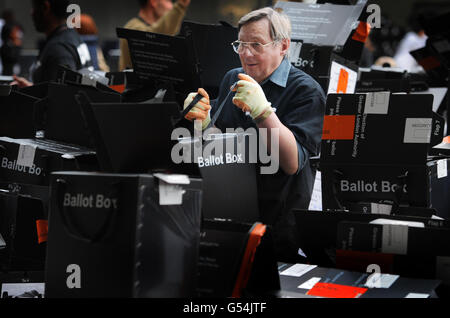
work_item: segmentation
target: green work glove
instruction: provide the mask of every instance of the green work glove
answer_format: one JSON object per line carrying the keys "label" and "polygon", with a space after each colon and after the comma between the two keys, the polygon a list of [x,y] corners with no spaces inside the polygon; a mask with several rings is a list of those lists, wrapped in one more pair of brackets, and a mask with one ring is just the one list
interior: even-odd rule
{"label": "green work glove", "polygon": [[204,97],[191,109],[191,111],[184,117],[190,121],[197,120],[202,120],[202,129],[204,129],[208,126],[211,121],[210,114],[210,109],[211,109],[209,96],[207,92],[203,88],[199,88],[197,93],[191,93],[188,96],[185,100],[183,109],[186,109],[198,93]]}
{"label": "green work glove", "polygon": [[232,102],[244,112],[249,112],[253,120],[258,123],[263,121],[270,116],[273,112],[270,101],[268,102],[262,88],[254,79],[247,75],[242,73],[238,75],[239,80],[235,88],[236,94]]}

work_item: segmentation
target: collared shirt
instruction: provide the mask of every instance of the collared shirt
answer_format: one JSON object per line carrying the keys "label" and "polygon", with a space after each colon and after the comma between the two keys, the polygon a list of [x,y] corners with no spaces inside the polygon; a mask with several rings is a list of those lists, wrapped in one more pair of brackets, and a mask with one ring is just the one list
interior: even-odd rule
{"label": "collared shirt", "polygon": [[[276,243],[279,254],[286,254],[279,249],[289,248],[296,253],[298,248],[295,244],[295,223],[291,208],[307,209],[310,201],[315,177],[315,172],[310,165],[309,157],[319,154],[325,106],[325,95],[319,84],[311,77],[302,71],[292,66],[286,58],[272,74],[272,75],[260,84],[267,98],[281,122],[291,131],[296,139],[299,159],[299,169],[297,174],[290,176],[284,173],[281,168],[275,175],[258,175],[258,194],[261,220],[266,224],[273,225]],[[217,127],[224,131],[228,128],[258,128],[253,120],[231,102],[234,94],[230,94],[216,123]],[[238,73],[245,73],[241,67],[230,71],[225,76],[220,87],[218,99],[212,102],[211,118],[213,116],[217,108],[227,96],[231,86],[238,81]]]}

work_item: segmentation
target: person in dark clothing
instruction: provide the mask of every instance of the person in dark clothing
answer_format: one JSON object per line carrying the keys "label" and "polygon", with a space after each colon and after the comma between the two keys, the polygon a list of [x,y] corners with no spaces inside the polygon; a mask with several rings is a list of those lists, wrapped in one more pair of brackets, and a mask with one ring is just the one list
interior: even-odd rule
{"label": "person in dark clothing", "polygon": [[[303,260],[298,254],[299,244],[292,208],[308,209],[315,178],[315,172],[309,162],[310,157],[319,154],[325,108],[325,95],[319,84],[307,74],[291,65],[286,56],[289,50],[291,29],[288,17],[269,8],[263,8],[249,13],[239,21],[239,40],[232,43],[235,52],[239,54],[242,67],[229,71],[225,76],[220,87],[218,99],[210,102],[207,94],[202,88],[197,92],[204,97],[185,118],[189,119],[202,120],[202,128],[207,127],[218,106],[225,102],[222,112],[215,125],[223,131],[227,128],[244,128],[267,129],[269,135],[278,131],[279,136],[278,141],[280,169],[275,174],[259,174],[258,179],[258,194],[261,220],[266,224],[272,226],[275,240],[275,248],[278,260],[286,262],[298,262]],[[185,107],[190,104],[196,93],[190,93],[185,102]],[[237,82],[236,93],[233,98],[229,95],[230,89]],[[268,144],[269,151],[275,149],[272,144]]]}
{"label": "person in dark clothing", "polygon": [[6,76],[10,76],[14,74],[14,66],[18,64],[19,60],[22,43],[23,32],[21,26],[16,23],[9,23],[4,25],[2,29],[1,36],[3,44],[0,49],[0,54],[1,60],[3,64],[3,70],[2,74]]}
{"label": "person in dark clothing", "polygon": [[59,64],[73,70],[78,70],[87,67],[91,65],[91,58],[87,47],[75,30],[68,28],[66,19],[68,15],[67,8],[69,4],[69,0],[32,0],[32,17],[36,30],[46,35],[46,40],[43,47],[40,51],[37,61],[33,65],[31,69],[31,82],[23,78],[16,77],[12,85],[19,85],[20,87],[33,85],[33,83],[40,83],[57,79],[56,78]]}

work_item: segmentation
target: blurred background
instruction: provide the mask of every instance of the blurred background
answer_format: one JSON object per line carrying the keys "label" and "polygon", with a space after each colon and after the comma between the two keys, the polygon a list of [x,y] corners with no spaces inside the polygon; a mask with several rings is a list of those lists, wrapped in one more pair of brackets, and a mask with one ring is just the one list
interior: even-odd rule
{"label": "blurred background", "polygon": [[[368,4],[374,3],[380,5],[382,18],[381,29],[372,30],[370,37],[373,55],[373,59],[383,56],[394,56],[401,40],[407,32],[415,29],[414,17],[420,12],[431,12],[442,13],[450,10],[450,1],[428,0],[415,1],[411,0],[377,0],[368,2]],[[117,67],[118,42],[115,35],[115,28],[123,25],[132,17],[136,16],[138,9],[138,4],[136,0],[74,0],[71,2],[77,4],[81,7],[82,12],[91,15],[97,25],[99,42],[111,71],[115,71]],[[223,20],[235,26],[241,16],[256,8],[272,5],[278,1],[264,0],[192,0],[185,19],[201,23],[217,23]],[[20,27],[21,35],[21,60],[14,70],[15,74],[26,75],[28,66],[34,59],[38,53],[39,43],[44,39],[43,35],[36,32],[30,16],[31,8],[31,0],[0,0],[0,18],[7,19],[14,19]],[[326,2],[346,4],[356,2],[351,0],[336,0],[334,1],[317,1],[321,3]],[[0,21],[0,26],[4,22]]]}

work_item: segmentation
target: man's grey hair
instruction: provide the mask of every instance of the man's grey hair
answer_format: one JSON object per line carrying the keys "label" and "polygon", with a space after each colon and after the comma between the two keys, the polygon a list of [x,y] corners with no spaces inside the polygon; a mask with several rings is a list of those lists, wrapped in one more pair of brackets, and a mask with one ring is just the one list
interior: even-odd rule
{"label": "man's grey hair", "polygon": [[271,36],[273,41],[280,41],[284,39],[291,39],[291,24],[288,16],[283,13],[278,12],[273,9],[269,7],[265,7],[251,12],[247,14],[241,18],[238,24],[238,31],[245,25],[252,22],[258,21],[262,19],[266,19],[269,21]]}

